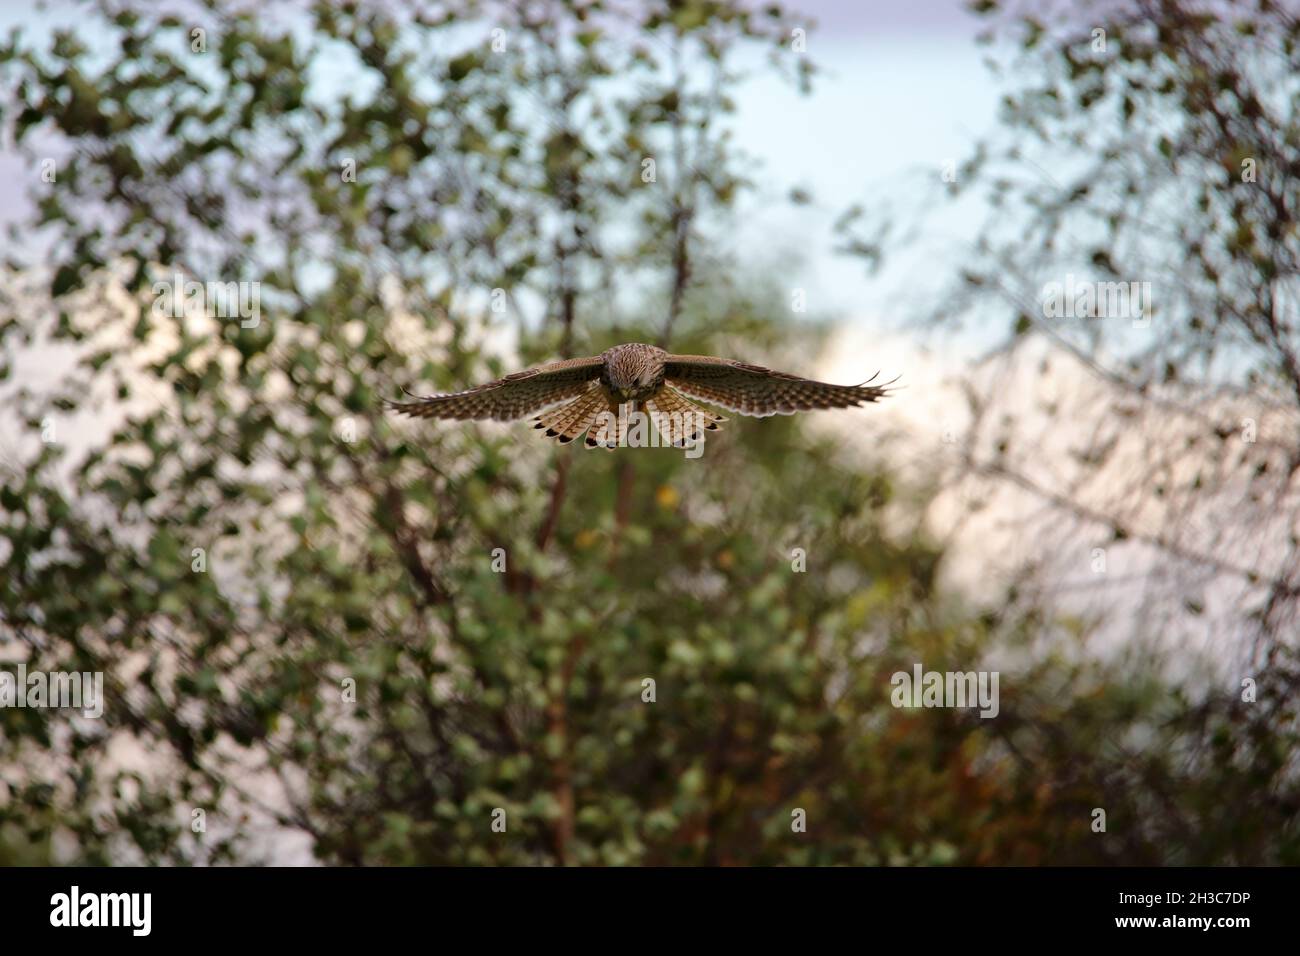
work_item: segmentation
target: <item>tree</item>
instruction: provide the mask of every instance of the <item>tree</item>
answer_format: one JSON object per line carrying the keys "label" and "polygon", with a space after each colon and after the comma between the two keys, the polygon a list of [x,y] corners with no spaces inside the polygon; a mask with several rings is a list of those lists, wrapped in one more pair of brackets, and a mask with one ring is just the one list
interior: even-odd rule
{"label": "tree", "polygon": [[1300,496],[1296,492],[1300,411],[1300,200],[1291,186],[1300,167],[1296,112],[1300,89],[1292,65],[1300,23],[1284,6],[1265,0],[1228,7],[1191,0],[1134,0],[1094,5],[972,3],[990,22],[987,39],[1005,39],[1015,52],[999,72],[1019,78],[1003,103],[1004,136],[980,146],[952,191],[984,191],[991,213],[953,296],[943,304],[946,327],[976,326],[999,340],[980,367],[966,462],[971,472],[1026,493],[1052,516],[1037,529],[1057,527],[1085,546],[1069,550],[1074,572],[1086,569],[1094,546],[1152,583],[1143,589],[1142,630],[1173,624],[1191,634],[1204,621],[1239,638],[1244,663],[1262,665],[1295,630],[1300,589]]}
{"label": "tree", "polygon": [[[1295,859],[1263,812],[1245,838],[1217,828],[1171,834],[1140,811],[1168,780],[1161,748],[1116,761],[1111,741],[1143,730],[1166,736],[1156,679],[1071,659],[1063,649],[1086,628],[1035,609],[980,615],[934,585],[941,554],[921,529],[925,495],[843,463],[834,444],[785,419],[730,431],[696,462],[673,453],[555,451],[503,427],[413,425],[384,418],[376,402],[399,382],[448,389],[538,357],[642,337],[696,350],[732,335],[766,351],[790,349],[772,279],[734,272],[714,229],[743,183],[724,135],[733,51],[764,44],[798,77],[788,13],[710,2],[650,4],[632,18],[599,4],[453,4],[436,16],[414,2],[376,8],[320,2],[292,23],[213,3],[198,23],[156,4],[89,3],[83,29],[4,48],[5,122],[35,168],[53,156],[56,179],[33,181],[36,218],[15,228],[0,335],[21,376],[13,401],[28,428],[0,484],[1,625],[34,670],[103,672],[107,702],[101,721],[35,708],[1,710],[0,856],[83,861],[245,861],[280,855],[266,834],[304,834],[315,857],[333,863],[1011,862],[1137,860],[1226,852],[1245,858]],[[890,703],[891,676],[912,668],[971,671],[999,650],[1021,654],[996,722],[959,710],[901,710]],[[69,374],[33,390],[24,361],[74,360]],[[1088,826],[1097,804],[1126,824],[1122,839],[1099,839]],[[65,436],[79,421],[108,431],[79,450]],[[1218,777],[1202,772],[1179,800],[1222,791]],[[1198,718],[1217,727],[1238,716],[1215,710]]]}
{"label": "tree", "polygon": [[[1172,759],[1138,785],[1159,796],[1170,845],[1189,845],[1197,827],[1220,830],[1196,852],[1173,858],[1239,862],[1245,827],[1220,819],[1263,798],[1275,832],[1291,835],[1293,810],[1297,622],[1300,618],[1299,388],[1300,320],[1300,200],[1293,186],[1300,168],[1299,85],[1293,66],[1300,25],[1292,10],[1268,0],[1226,6],[1194,0],[1128,0],[1120,3],[1026,4],[982,0],[969,5],[987,21],[994,71],[1008,83],[999,132],[980,144],[948,188],[955,197],[974,193],[986,201],[987,222],[934,316],[933,328],[980,342],[986,350],[961,385],[970,399],[971,427],[961,440],[952,482],[996,515],[1016,514],[1011,534],[1038,542],[1000,605],[1070,606],[1127,653],[1167,658],[1180,690],[1166,687]],[[1214,798],[1200,790],[1208,759],[1236,766],[1251,787]]]}

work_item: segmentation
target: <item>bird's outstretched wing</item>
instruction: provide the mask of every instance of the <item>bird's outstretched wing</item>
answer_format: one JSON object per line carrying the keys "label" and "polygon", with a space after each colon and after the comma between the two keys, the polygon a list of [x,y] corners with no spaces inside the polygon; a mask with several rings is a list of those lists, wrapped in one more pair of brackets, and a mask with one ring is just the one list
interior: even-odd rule
{"label": "bird's outstretched wing", "polygon": [[790,374],[712,356],[670,355],[665,358],[665,378],[669,384],[688,395],[748,416],[765,417],[776,414],[790,414],[805,410],[852,407],[874,402],[888,394],[888,387],[866,384],[847,386],[818,382]]}
{"label": "bird's outstretched wing", "polygon": [[590,382],[599,376],[603,363],[600,356],[561,361],[512,374],[498,380],[459,392],[421,397],[409,402],[384,401],[386,406],[403,414],[421,418],[511,420],[524,417],[582,393]]}

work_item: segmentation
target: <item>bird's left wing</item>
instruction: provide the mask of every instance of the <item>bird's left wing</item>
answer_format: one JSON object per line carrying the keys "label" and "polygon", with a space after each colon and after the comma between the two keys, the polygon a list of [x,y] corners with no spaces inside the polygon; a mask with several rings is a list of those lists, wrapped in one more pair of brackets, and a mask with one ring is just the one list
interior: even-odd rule
{"label": "bird's left wing", "polygon": [[453,419],[486,419],[509,420],[521,418],[578,395],[586,390],[590,382],[599,376],[603,363],[601,356],[596,356],[562,361],[515,373],[498,380],[458,392],[423,397],[415,396],[415,401],[405,402],[384,401],[387,407],[414,417]]}
{"label": "bird's left wing", "polygon": [[776,414],[790,414],[805,410],[852,407],[877,401],[888,393],[888,387],[866,384],[847,386],[819,382],[762,367],[711,356],[670,355],[665,358],[665,379],[670,385],[691,396],[748,416],[764,417]]}

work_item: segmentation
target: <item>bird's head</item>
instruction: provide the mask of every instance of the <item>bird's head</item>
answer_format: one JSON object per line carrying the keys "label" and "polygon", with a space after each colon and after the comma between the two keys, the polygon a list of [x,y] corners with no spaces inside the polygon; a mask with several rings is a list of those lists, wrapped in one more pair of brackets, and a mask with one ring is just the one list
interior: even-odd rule
{"label": "bird's head", "polygon": [[657,387],[663,375],[662,350],[649,346],[627,346],[616,349],[607,358],[605,371],[608,387],[618,397],[625,399],[636,398]]}

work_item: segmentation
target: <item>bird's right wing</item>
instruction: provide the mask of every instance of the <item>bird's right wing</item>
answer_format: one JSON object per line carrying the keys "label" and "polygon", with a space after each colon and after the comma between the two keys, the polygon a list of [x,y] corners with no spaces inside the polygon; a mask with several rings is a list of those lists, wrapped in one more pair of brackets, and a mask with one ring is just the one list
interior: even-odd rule
{"label": "bird's right wing", "polygon": [[581,394],[592,380],[599,376],[603,363],[601,356],[566,360],[511,374],[501,379],[458,392],[421,397],[409,402],[384,401],[387,407],[412,417],[454,419],[486,419],[511,420],[524,417]]}

